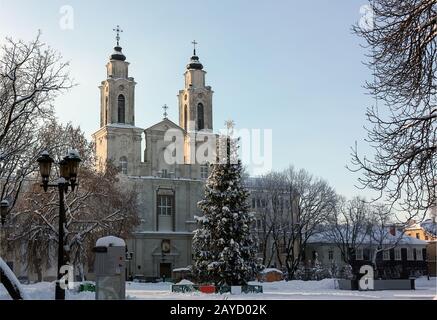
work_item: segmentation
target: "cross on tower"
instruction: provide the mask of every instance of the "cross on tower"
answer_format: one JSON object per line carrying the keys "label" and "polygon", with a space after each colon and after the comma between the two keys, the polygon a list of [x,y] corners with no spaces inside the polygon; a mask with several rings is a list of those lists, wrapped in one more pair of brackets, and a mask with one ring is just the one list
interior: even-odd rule
{"label": "cross on tower", "polygon": [[117,25],[117,27],[112,30],[115,32],[116,32],[116,36],[117,46],[119,46],[120,37],[120,33],[124,31],[119,27],[121,26]]}
{"label": "cross on tower", "polygon": [[227,129],[228,135],[232,135],[233,133],[233,131],[235,126],[235,122],[232,120],[230,119],[226,121],[225,120],[225,124]]}
{"label": "cross on tower", "polygon": [[194,40],[190,43],[192,43],[194,47],[193,54],[195,57],[196,53],[196,45],[199,43],[195,41],[197,40]]}
{"label": "cross on tower", "polygon": [[165,104],[164,104],[162,108],[163,108],[164,111],[163,116],[164,114],[164,119],[167,119],[168,114],[167,111],[169,107]]}

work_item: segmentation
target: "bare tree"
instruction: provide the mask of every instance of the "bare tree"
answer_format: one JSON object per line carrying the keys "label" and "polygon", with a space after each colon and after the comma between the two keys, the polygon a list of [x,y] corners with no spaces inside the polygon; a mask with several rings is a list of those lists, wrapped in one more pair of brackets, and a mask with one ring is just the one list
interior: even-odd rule
{"label": "bare tree", "polygon": [[12,208],[15,204],[25,179],[35,171],[35,158],[39,153],[37,132],[45,122],[53,117],[53,109],[52,104],[55,98],[61,93],[72,87],[72,82],[68,73],[68,63],[62,61],[62,57],[55,51],[40,41],[40,33],[35,40],[28,43],[7,38],[4,45],[0,49],[0,199],[8,199]]}
{"label": "bare tree", "polygon": [[283,265],[280,256],[281,252],[280,239],[280,228],[284,213],[284,203],[286,198],[285,193],[284,175],[277,172],[270,172],[257,179],[256,191],[254,194],[259,201],[261,206],[257,210],[257,212],[261,221],[261,229],[257,231],[259,240],[263,244],[262,251],[263,265],[270,266],[275,257],[279,264]]}
{"label": "bare tree", "polygon": [[329,224],[326,232],[325,233],[327,238],[339,248],[343,261],[350,265],[357,248],[361,247],[366,240],[368,240],[371,231],[370,226],[370,221],[371,211],[370,204],[366,203],[364,199],[356,197],[351,200],[347,201],[342,197],[339,197],[336,208],[333,212],[333,214],[329,219]]}
{"label": "bare tree", "polygon": [[394,215],[389,206],[379,203],[372,205],[370,217],[372,227],[369,236],[369,241],[370,247],[373,252],[371,257],[373,266],[376,271],[378,271],[377,264],[377,258],[379,254],[385,251],[389,251],[398,246],[399,242],[404,238],[404,231],[407,223],[401,224],[394,224]]}
{"label": "bare tree", "polygon": [[[78,275],[83,278],[83,267],[89,256],[88,249],[92,247],[96,239],[104,235],[112,235],[127,237],[138,223],[136,200],[137,195],[136,190],[127,186],[120,187],[117,169],[109,163],[105,172],[95,171],[92,160],[92,147],[86,140],[83,133],[69,124],[64,126],[52,122],[41,134],[46,136],[45,141],[52,144],[52,154],[64,155],[67,146],[76,148],[81,151],[81,156],[84,160],[79,172],[80,181],[77,189],[68,193],[65,197],[66,218],[64,243],[66,244],[68,259],[76,268]],[[44,266],[49,266],[53,257],[53,248],[57,245],[58,233],[57,225],[59,201],[57,191],[52,189],[45,193],[39,185],[38,181],[24,190],[15,208],[11,214],[10,224],[14,226],[8,236],[8,242],[17,246],[24,244],[28,249],[23,252],[23,259],[29,268],[41,277],[41,270]]]}
{"label": "bare tree", "polygon": [[319,178],[315,178],[306,171],[302,169],[298,171],[291,167],[284,172],[287,189],[288,202],[288,213],[281,222],[281,234],[286,256],[285,262],[289,278],[292,278],[303,258],[307,243],[310,237],[322,231],[322,227],[335,209],[337,198],[334,189],[329,186],[327,182]]}
{"label": "bare tree", "polygon": [[423,210],[427,210],[436,202],[437,134],[437,85],[436,81],[437,67],[437,5],[435,0],[372,0],[370,4],[375,17],[372,29],[354,26],[354,31],[365,40],[369,48],[369,67],[374,73],[374,80],[366,85],[372,95],[384,104],[384,109],[380,110],[377,105],[367,109],[367,119],[370,124],[367,141],[374,149],[373,159],[361,158],[355,145],[352,152],[352,171],[361,171],[364,175],[359,179],[360,187],[379,191],[379,199],[385,199],[392,205],[397,204],[412,216]]}
{"label": "bare tree", "polygon": [[[72,87],[72,82],[68,73],[68,63],[63,62],[61,56],[55,51],[40,41],[40,33],[35,40],[28,43],[7,38],[4,45],[0,49],[0,200],[7,199],[11,210],[16,204],[21,190],[26,180],[36,169],[35,158],[39,153],[37,138],[37,133],[45,121],[53,117],[53,109],[52,104],[57,95]],[[10,295],[15,298],[22,297],[16,286],[8,285]],[[4,283],[12,284],[15,280],[7,277],[10,273],[0,267],[0,271],[3,276]]]}

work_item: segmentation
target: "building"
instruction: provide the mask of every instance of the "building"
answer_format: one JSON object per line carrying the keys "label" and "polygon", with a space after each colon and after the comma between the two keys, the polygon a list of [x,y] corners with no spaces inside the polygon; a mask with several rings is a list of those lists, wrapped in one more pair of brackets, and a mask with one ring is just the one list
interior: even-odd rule
{"label": "building", "polygon": [[[129,72],[129,64],[117,40],[117,45],[106,66],[106,79],[100,84],[100,127],[93,135],[99,167],[103,170],[106,163],[110,161],[120,168],[122,174],[126,176],[124,180],[139,191],[139,213],[141,224],[128,241],[128,250],[134,253],[128,267],[128,275],[145,278],[171,277],[172,269],[189,266],[192,260],[191,243],[194,230],[197,226],[195,216],[201,214],[196,204],[203,196],[205,180],[208,176],[208,167],[205,163],[216,157],[217,147],[216,136],[213,132],[213,89],[206,84],[206,72],[196,53],[196,48],[185,69],[183,87],[178,93],[179,122],[176,123],[167,118],[166,106],[163,120],[145,129],[137,126],[135,119],[135,90],[136,82]],[[140,153],[143,144],[145,153]]]}
{"label": "building", "polygon": [[405,229],[405,233],[409,236],[414,237],[421,240],[430,241],[436,241],[437,239],[437,224],[434,217],[426,220],[421,223],[418,223],[412,219],[409,224]]}
{"label": "building", "polygon": [[[385,236],[382,244],[387,250],[378,250],[376,259],[376,263],[378,271],[378,276],[385,278],[396,278],[407,277],[411,275],[420,275],[427,274],[427,242],[401,233],[398,230],[396,236],[389,234]],[[311,265],[315,259],[324,266],[328,268],[335,264],[339,270],[346,264],[343,259],[341,251],[329,236],[322,232],[309,237],[305,254],[305,260],[307,264]],[[356,250],[350,253],[351,257],[351,265],[355,274],[359,274],[359,270],[362,265],[372,265],[372,260],[377,244],[370,237],[366,236]]]}

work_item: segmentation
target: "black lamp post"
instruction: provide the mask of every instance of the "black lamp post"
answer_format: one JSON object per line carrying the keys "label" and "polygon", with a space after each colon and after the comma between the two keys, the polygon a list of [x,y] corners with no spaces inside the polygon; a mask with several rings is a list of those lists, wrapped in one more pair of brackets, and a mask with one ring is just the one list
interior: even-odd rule
{"label": "black lamp post", "polygon": [[60,272],[60,268],[67,263],[68,258],[65,254],[64,245],[64,234],[65,214],[64,195],[68,190],[69,185],[73,191],[77,185],[77,175],[79,164],[81,160],[76,150],[69,150],[68,154],[60,161],[58,162],[59,168],[59,174],[60,176],[57,183],[53,184],[49,184],[49,179],[52,165],[54,161],[50,156],[48,152],[45,150],[37,160],[40,167],[40,172],[42,179],[42,186],[46,192],[49,187],[53,187],[58,188],[59,194],[59,216],[58,239],[58,274],[56,286],[55,297],[56,300],[65,300],[65,292],[60,285],[60,281],[63,275]]}

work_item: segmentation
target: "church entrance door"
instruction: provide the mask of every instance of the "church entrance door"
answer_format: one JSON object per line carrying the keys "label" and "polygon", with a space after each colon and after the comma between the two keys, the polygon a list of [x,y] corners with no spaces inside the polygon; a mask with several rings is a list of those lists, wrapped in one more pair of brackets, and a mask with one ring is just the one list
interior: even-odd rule
{"label": "church entrance door", "polygon": [[170,263],[160,263],[160,277],[163,278],[170,279],[172,275],[172,267],[171,269],[172,264]]}

